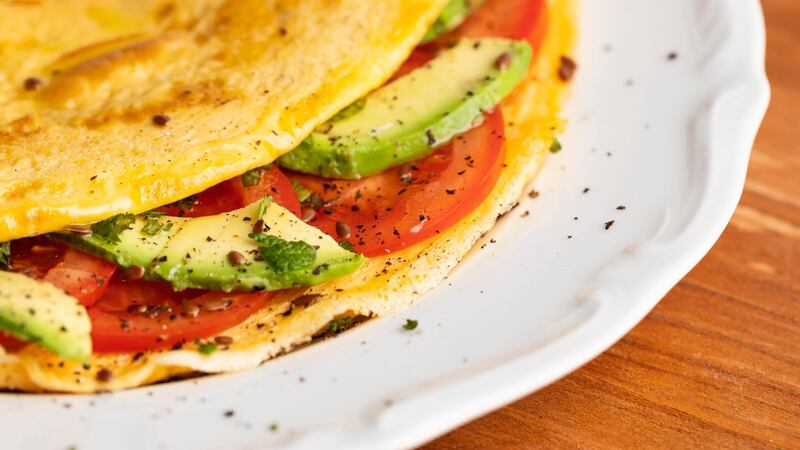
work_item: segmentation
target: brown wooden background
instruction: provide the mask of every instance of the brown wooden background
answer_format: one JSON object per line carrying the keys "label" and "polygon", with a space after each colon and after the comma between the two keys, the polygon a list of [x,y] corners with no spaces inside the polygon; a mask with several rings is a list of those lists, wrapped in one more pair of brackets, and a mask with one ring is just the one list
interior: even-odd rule
{"label": "brown wooden background", "polygon": [[630,334],[597,359],[553,385],[448,434],[426,446],[424,450],[492,448],[800,448],[800,0],[763,0],[768,30],[768,70],[773,90],[772,101],[765,121],[757,139],[742,200],[730,225],[712,251]]}

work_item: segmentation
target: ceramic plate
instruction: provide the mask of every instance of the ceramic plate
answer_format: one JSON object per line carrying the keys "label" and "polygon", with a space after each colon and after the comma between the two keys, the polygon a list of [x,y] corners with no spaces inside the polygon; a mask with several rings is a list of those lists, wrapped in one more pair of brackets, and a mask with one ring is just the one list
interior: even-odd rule
{"label": "ceramic plate", "polygon": [[[709,250],[731,217],[742,190],[750,149],[769,97],[764,71],[764,34],[762,13],[756,0],[585,0],[581,8],[581,36],[576,58],[581,66],[566,113],[570,121],[561,152],[551,156],[533,187],[542,193],[536,200],[527,198],[486,237],[444,284],[400,316],[372,321],[334,339],[296,352],[248,372],[159,385],[111,395],[87,396],[38,396],[2,394],[0,424],[4,448],[47,449],[243,449],[273,447],[304,449],[329,448],[403,448],[419,444],[562,377],[605,350],[635,325]],[[419,328],[408,332],[400,326],[409,318],[418,320]]]}

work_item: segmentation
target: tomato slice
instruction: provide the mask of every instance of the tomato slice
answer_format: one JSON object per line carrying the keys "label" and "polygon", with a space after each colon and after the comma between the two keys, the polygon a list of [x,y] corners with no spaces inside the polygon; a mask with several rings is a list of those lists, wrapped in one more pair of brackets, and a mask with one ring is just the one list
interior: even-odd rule
{"label": "tomato slice", "polygon": [[274,200],[297,215],[300,215],[300,204],[290,180],[286,176],[277,166],[272,165],[251,172],[251,186],[245,186],[243,177],[239,176],[216,185],[196,195],[193,202],[189,201],[184,205],[173,204],[158,208],[157,210],[173,216],[200,217],[218,214],[238,209],[262,198],[267,195],[271,195]]}
{"label": "tomato slice", "polygon": [[486,0],[456,29],[439,39],[438,43],[446,43],[466,37],[474,38],[489,37],[495,37],[515,39],[527,39],[535,50],[539,48],[546,33],[547,23],[546,4],[545,0]]}
{"label": "tomato slice", "polygon": [[327,203],[309,223],[342,241],[340,222],[346,224],[350,231],[349,241],[356,250],[368,256],[375,256],[399,250],[422,241],[449,228],[471,212],[486,198],[499,177],[503,161],[504,124],[500,109],[486,115],[483,124],[458,137],[429,156],[399,169],[394,168],[377,175],[358,180],[327,180],[304,174],[292,174],[296,180],[322,197]]}
{"label": "tomato slice", "polygon": [[96,302],[107,288],[108,283],[116,269],[117,265],[73,249],[67,249],[63,259],[45,274],[44,280],[53,284],[79,300],[82,305],[90,306]]}
{"label": "tomato slice", "polygon": [[271,297],[272,293],[233,293],[192,291],[174,292],[168,284],[143,281],[126,282],[114,277],[111,282],[107,292],[95,305],[88,310],[92,323],[93,348],[95,352],[131,352],[179,347],[184,343],[216,335],[241,323],[252,314],[265,306]]}

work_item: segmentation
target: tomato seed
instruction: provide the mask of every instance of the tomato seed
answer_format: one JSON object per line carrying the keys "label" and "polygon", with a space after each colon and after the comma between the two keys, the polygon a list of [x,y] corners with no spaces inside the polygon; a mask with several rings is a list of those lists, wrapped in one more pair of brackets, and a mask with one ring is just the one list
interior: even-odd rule
{"label": "tomato seed", "polygon": [[221,311],[226,309],[230,307],[233,303],[232,299],[228,298],[223,298],[219,299],[215,299],[211,300],[205,302],[203,306],[207,311]]}
{"label": "tomato seed", "polygon": [[128,267],[122,268],[121,272],[121,276],[123,281],[133,281],[142,279],[145,273],[144,267],[139,265],[136,265]]}
{"label": "tomato seed", "polygon": [[303,207],[301,213],[301,218],[304,222],[308,222],[312,220],[313,220],[316,215],[316,211],[312,208],[308,207]]}

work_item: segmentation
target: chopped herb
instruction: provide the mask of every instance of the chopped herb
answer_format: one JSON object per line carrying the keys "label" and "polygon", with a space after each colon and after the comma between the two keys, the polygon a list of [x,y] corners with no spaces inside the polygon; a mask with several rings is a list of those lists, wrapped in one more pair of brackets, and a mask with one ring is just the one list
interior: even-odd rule
{"label": "chopped herb", "polygon": [[301,184],[295,180],[291,180],[292,186],[297,196],[298,200],[303,204],[313,193],[312,191],[306,188]]}
{"label": "chopped herb", "polygon": [[8,270],[11,266],[10,242],[2,242],[0,245],[0,270]]}
{"label": "chopped herb", "polygon": [[135,217],[131,214],[119,214],[91,225],[91,230],[93,235],[98,236],[110,243],[119,243],[120,239],[119,235],[126,230],[130,229],[130,225],[134,223]]}
{"label": "chopped herb", "polygon": [[269,425],[269,429],[271,432],[275,432],[278,431],[279,426],[278,425],[276,422],[274,422]]}
{"label": "chopped herb", "polygon": [[168,231],[172,228],[173,224],[172,222],[168,222],[164,223],[159,222],[156,217],[148,217],[145,222],[145,225],[142,227],[141,232],[146,235],[153,236],[162,231]]}
{"label": "chopped herb", "polygon": [[339,243],[339,244],[342,248],[351,252],[355,252],[355,250],[353,244],[347,240],[344,240]]}
{"label": "chopped herb", "polygon": [[554,139],[554,140],[548,150],[552,153],[558,153],[561,149],[562,151],[562,146],[559,140],[558,139]]}
{"label": "chopped herb", "polygon": [[336,334],[345,331],[353,325],[353,317],[342,317],[344,318],[335,319],[329,323],[328,334]]}
{"label": "chopped herb", "polygon": [[256,218],[254,219],[257,221],[261,219],[264,215],[265,214],[267,209],[272,202],[272,201],[271,197],[267,197],[263,199],[262,199],[259,205],[259,207]]}
{"label": "chopped herb", "polygon": [[405,324],[403,326],[404,329],[408,330],[412,330],[416,329],[418,325],[418,321],[417,320],[407,319]]}
{"label": "chopped herb", "polygon": [[259,252],[263,259],[278,273],[284,273],[296,270],[302,270],[312,267],[316,258],[316,249],[309,244],[303,241],[287,241],[278,237],[261,233],[251,233],[249,237],[259,243]]}
{"label": "chopped herb", "polygon": [[195,343],[199,352],[206,355],[210,355],[218,350],[218,346],[216,343],[212,342],[205,341],[195,340]]}
{"label": "chopped herb", "polygon": [[245,187],[251,187],[257,185],[260,181],[263,168],[259,167],[259,168],[252,169],[244,173],[241,177],[242,182]]}
{"label": "chopped herb", "polygon": [[198,199],[196,194],[174,202],[173,206],[177,207],[183,211],[189,210],[196,204]]}
{"label": "chopped herb", "polygon": [[165,215],[165,213],[159,211],[151,210],[153,211],[148,211],[141,214],[139,214],[143,217],[148,218],[154,218],[161,217]]}

